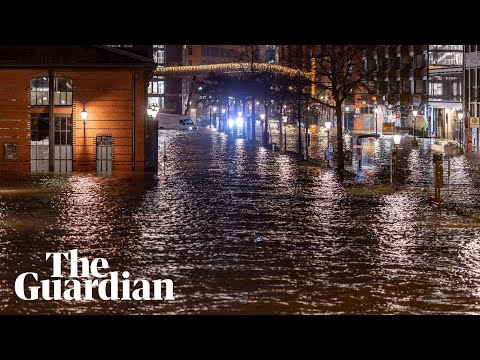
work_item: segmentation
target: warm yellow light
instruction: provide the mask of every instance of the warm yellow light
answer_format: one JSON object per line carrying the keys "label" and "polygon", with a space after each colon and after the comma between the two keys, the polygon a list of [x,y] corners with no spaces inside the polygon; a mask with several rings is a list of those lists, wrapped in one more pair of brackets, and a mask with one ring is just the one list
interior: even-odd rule
{"label": "warm yellow light", "polygon": [[87,114],[88,116],[86,109],[85,111],[85,106],[81,112],[81,118],[84,123],[85,123],[87,119]]}

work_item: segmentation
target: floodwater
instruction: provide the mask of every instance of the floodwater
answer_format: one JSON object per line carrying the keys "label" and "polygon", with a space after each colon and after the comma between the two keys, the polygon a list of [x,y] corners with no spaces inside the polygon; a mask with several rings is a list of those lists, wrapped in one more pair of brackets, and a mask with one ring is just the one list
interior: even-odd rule
{"label": "floodwater", "polygon": [[[309,165],[290,156],[256,147],[242,139],[204,129],[196,132],[159,131],[159,157],[168,156],[164,167],[161,160],[158,181],[148,174],[115,173],[109,176],[98,176],[94,173],[74,173],[70,175],[31,175],[1,174],[0,179],[0,313],[10,314],[402,314],[447,313],[480,314],[480,222],[472,218],[430,208],[426,200],[432,193],[432,160],[428,153],[428,138],[412,151],[408,138],[403,138],[400,147],[400,183],[397,191],[389,184],[390,139],[364,139],[361,164],[346,167],[353,174],[341,183],[333,171],[322,165]],[[45,252],[63,252],[77,248],[80,257],[108,259],[109,271],[128,271],[133,279],[173,279],[175,301],[109,301],[93,300],[23,301],[14,294],[15,277],[24,272],[36,272],[43,280],[52,274],[52,262],[45,260]],[[480,214],[479,159],[475,154],[451,159],[451,204]],[[318,158],[325,140],[321,136],[312,143],[312,154]],[[254,242],[258,233],[264,241]]]}

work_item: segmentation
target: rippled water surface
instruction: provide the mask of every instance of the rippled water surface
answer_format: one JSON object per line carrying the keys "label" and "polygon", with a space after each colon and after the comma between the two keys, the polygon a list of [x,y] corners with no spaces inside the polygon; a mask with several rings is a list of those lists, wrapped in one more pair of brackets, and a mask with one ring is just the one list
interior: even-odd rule
{"label": "rippled water surface", "polygon": [[[159,131],[160,159],[165,147],[168,158],[165,169],[161,163],[158,182],[149,174],[118,173],[105,177],[92,173],[75,173],[71,175],[25,175],[3,174],[0,178],[0,313],[144,313],[202,313],[295,314],[330,313],[480,313],[480,222],[472,218],[431,209],[425,200],[431,195],[432,163],[428,150],[429,139],[412,151],[405,137],[400,150],[400,188],[395,192],[389,184],[390,141],[364,139],[362,167],[348,166],[354,174],[341,183],[324,165],[308,165],[287,155],[255,147],[242,139],[202,130],[197,132]],[[112,271],[129,271],[132,278],[158,279],[171,278],[175,285],[175,301],[80,301],[21,301],[14,294],[14,280],[22,272],[37,272],[45,278],[51,274],[51,261],[45,261],[45,252],[66,251],[77,248],[81,256],[106,258]],[[451,161],[451,204],[480,214],[479,160],[475,155],[454,157]],[[320,138],[311,144],[313,157],[317,145],[320,149],[325,139]],[[265,241],[254,243],[255,233],[261,233]]]}

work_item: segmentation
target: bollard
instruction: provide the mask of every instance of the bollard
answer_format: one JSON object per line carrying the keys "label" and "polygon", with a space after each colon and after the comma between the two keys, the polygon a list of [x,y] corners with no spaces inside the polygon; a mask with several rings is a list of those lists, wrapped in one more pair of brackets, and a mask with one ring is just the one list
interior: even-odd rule
{"label": "bollard", "polygon": [[357,155],[356,156],[358,160],[358,170],[361,170],[362,162],[362,142],[361,138],[357,138],[356,143],[357,152],[356,150]]}
{"label": "bollard", "polygon": [[440,205],[442,200],[441,197],[441,189],[443,186],[443,155],[441,154],[434,154],[433,156],[434,168],[434,177],[433,175],[435,193],[434,197],[434,201],[438,204]]}

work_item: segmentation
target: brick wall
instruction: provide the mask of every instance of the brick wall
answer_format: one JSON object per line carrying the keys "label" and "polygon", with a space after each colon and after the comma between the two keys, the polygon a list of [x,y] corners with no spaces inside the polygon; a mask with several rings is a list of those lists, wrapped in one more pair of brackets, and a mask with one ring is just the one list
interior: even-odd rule
{"label": "brick wall", "polygon": [[[143,70],[120,70],[103,69],[99,70],[55,70],[55,76],[70,78],[73,82],[73,107],[55,107],[55,114],[73,114],[73,170],[96,170],[96,136],[109,135],[113,137],[113,170],[133,170],[133,152],[135,148],[135,170],[143,171],[144,151],[145,82]],[[9,171],[13,170],[30,171],[30,113],[35,112],[48,112],[48,107],[30,107],[30,80],[35,77],[48,76],[48,70],[0,69],[0,171]],[[18,143],[18,161],[4,159],[4,143]],[[88,113],[87,124],[83,124],[80,114],[84,106]],[[135,144],[133,144],[133,114],[135,114]],[[135,80],[135,102],[133,98],[133,76]]]}

